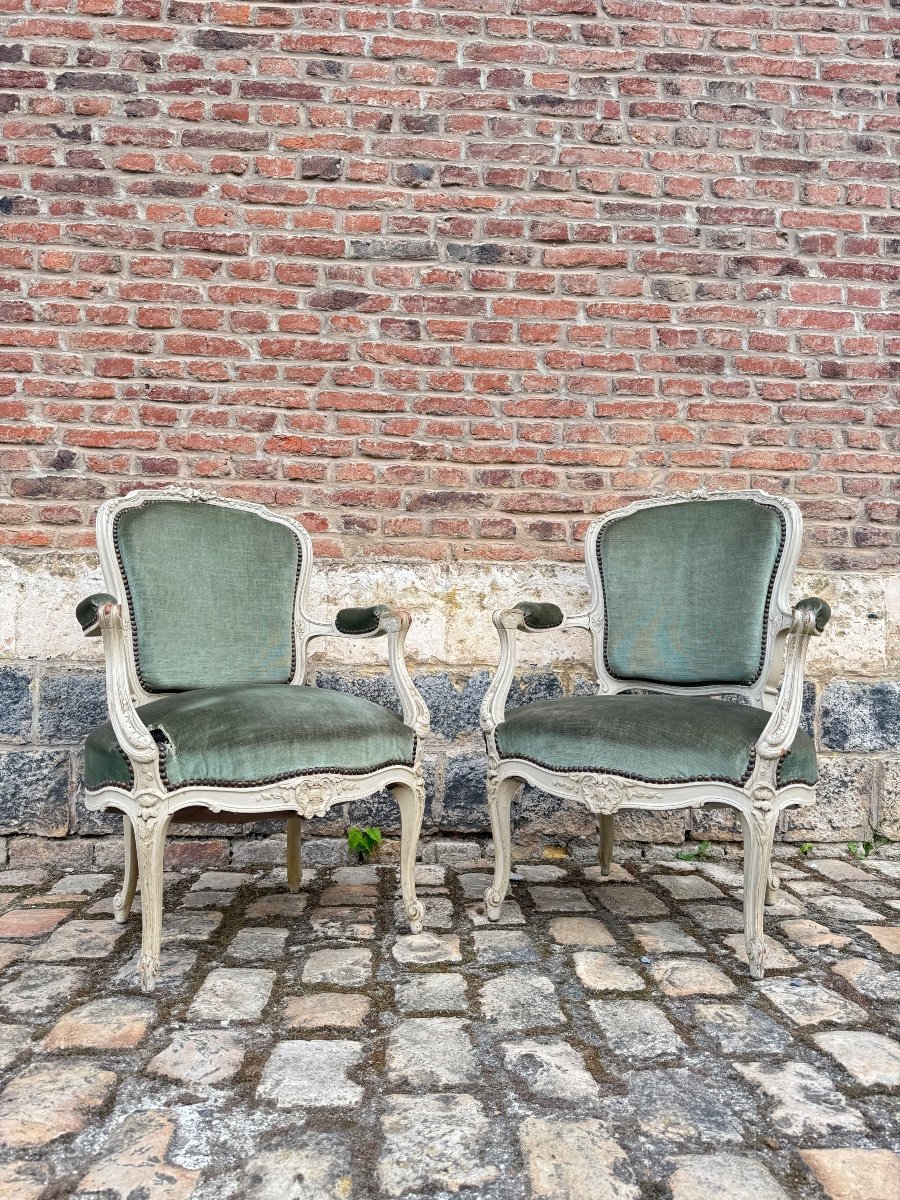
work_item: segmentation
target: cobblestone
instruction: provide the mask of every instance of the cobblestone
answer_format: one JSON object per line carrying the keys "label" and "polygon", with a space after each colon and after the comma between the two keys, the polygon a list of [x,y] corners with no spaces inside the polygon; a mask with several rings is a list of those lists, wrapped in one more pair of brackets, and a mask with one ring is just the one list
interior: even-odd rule
{"label": "cobblestone", "polygon": [[[443,927],[411,936],[395,921],[396,867],[327,865],[305,872],[300,894],[287,893],[284,871],[174,869],[167,875],[161,979],[153,996],[141,996],[137,978],[140,918],[118,925],[110,919],[118,877],[85,867],[0,871],[0,895],[15,897],[0,917],[14,917],[0,943],[0,1196],[36,1200],[62,1195],[160,1200],[411,1200],[460,1194],[483,1200],[618,1200],[666,1196],[674,1200],[896,1200],[900,1138],[890,1120],[900,1081],[899,973],[895,956],[898,921],[890,859],[793,858],[778,867],[808,912],[766,910],[770,951],[766,979],[752,982],[741,959],[740,862],[660,863],[649,848],[606,877],[563,858],[522,866],[500,923],[489,922],[481,904],[490,863],[460,849],[444,862],[420,867],[422,897]],[[857,920],[859,895],[878,920]],[[846,906],[817,903],[838,895]]]}

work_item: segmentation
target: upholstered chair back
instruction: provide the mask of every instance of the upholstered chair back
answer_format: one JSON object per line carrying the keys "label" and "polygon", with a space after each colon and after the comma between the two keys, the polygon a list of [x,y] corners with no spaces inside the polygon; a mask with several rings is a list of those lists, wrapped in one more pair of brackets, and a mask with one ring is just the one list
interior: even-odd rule
{"label": "upholstered chair back", "polygon": [[768,608],[785,538],[785,518],[776,506],[742,498],[668,503],[641,509],[604,525],[595,543],[605,607],[604,663],[611,677],[674,685],[750,685],[759,679],[765,660]]}
{"label": "upholstered chair back", "polygon": [[290,527],[246,510],[205,502],[148,500],[139,506],[121,510],[115,518],[112,534],[131,612],[135,660],[141,684],[146,692],[170,692],[243,683],[287,683],[294,669],[293,613],[302,549]]}

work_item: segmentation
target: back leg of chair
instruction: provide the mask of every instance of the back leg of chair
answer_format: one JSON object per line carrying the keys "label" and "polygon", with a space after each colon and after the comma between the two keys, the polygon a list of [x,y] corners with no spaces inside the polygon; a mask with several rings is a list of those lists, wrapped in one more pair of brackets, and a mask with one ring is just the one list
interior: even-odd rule
{"label": "back leg of chair", "polygon": [[286,860],[288,889],[292,893],[297,893],[300,888],[302,875],[301,856],[301,819],[297,817],[289,817],[286,822],[287,852]]}
{"label": "back leg of chair", "polygon": [[127,921],[130,914],[138,882],[138,868],[137,851],[134,831],[131,820],[127,814],[123,814],[123,826],[125,849],[125,863],[123,879],[121,890],[116,894],[113,900],[113,914],[116,921],[123,924]]}
{"label": "back leg of chair", "polygon": [[780,879],[775,875],[770,862],[767,879],[765,902],[765,906],[771,906],[777,903],[780,886]]}
{"label": "back leg of chair", "polygon": [[412,934],[422,932],[425,909],[421,901],[417,899],[415,887],[415,863],[425,806],[425,786],[395,783],[390,788],[400,810],[401,826],[400,885],[404,908]]}
{"label": "back leg of chair", "polygon": [[614,844],[614,827],[615,819],[613,815],[601,815],[599,819],[599,860],[602,877],[610,875]]}
{"label": "back leg of chair", "polygon": [[508,890],[511,865],[511,807],[512,801],[522,781],[514,777],[508,777],[499,783],[494,775],[489,774],[487,783],[488,805],[493,837],[494,855],[494,879],[492,885],[486,889],[484,898],[487,916],[492,921],[499,920],[503,901]]}
{"label": "back leg of chair", "polygon": [[763,979],[765,966],[764,908],[771,870],[771,858],[777,815],[768,810],[755,808],[748,812],[739,810],[744,836],[744,911],[745,943],[751,979]]}

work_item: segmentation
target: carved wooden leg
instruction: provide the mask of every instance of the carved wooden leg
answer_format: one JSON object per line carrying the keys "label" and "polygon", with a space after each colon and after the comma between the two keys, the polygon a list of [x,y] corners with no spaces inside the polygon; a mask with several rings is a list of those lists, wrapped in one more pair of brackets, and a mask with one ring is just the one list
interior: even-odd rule
{"label": "carved wooden leg", "polygon": [[745,940],[750,976],[754,979],[762,979],[764,975],[765,959],[764,924],[764,904],[770,871],[771,857],[777,814],[770,810],[755,808],[748,813],[740,812],[744,836],[744,914]]}
{"label": "carved wooden leg", "polygon": [[159,970],[163,899],[163,863],[166,834],[169,818],[152,815],[147,819],[139,817],[136,823],[137,856],[140,880],[142,909],[142,943],[139,969],[142,992],[153,992]]}
{"label": "carved wooden leg", "polygon": [[511,866],[511,824],[510,811],[513,798],[520,785],[520,780],[513,778],[508,778],[499,783],[493,775],[489,774],[487,784],[488,804],[493,836],[495,869],[493,884],[486,889],[484,898],[488,919],[495,921],[499,919],[502,904],[508,889]]}
{"label": "carved wooden leg", "polygon": [[614,844],[614,815],[601,815],[599,819],[599,832],[600,836],[599,849],[599,859],[602,877],[610,874]]}
{"label": "carved wooden leg", "polygon": [[288,817],[286,824],[287,846],[287,880],[289,891],[296,894],[300,888],[302,875],[301,858],[301,819],[297,817]]}
{"label": "carved wooden leg", "polygon": [[125,864],[122,888],[115,896],[113,900],[113,914],[116,921],[120,923],[126,922],[129,917],[138,881],[138,868],[137,851],[134,831],[131,820],[127,814],[123,814],[123,827],[125,846]]}
{"label": "carved wooden leg", "polygon": [[423,903],[417,899],[415,888],[415,863],[425,804],[425,787],[402,784],[393,784],[391,790],[400,810],[401,826],[400,883],[402,898],[412,934],[422,932],[425,909]]}
{"label": "carved wooden leg", "polygon": [[778,892],[780,888],[780,880],[775,874],[770,864],[768,872],[765,900],[765,906],[771,906],[777,903],[778,899]]}

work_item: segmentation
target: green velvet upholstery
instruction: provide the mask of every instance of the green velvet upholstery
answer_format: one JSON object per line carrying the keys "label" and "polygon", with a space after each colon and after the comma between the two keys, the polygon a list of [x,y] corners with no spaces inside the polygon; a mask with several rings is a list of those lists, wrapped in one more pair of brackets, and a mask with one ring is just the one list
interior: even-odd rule
{"label": "green velvet upholstery", "polygon": [[365,607],[350,607],[339,610],[335,618],[335,627],[342,634],[350,636],[372,633],[378,628],[382,614],[387,611],[386,606],[369,606]]}
{"label": "green velvet upholstery", "polygon": [[741,499],[678,502],[639,510],[606,526],[596,545],[603,583],[606,628],[605,659],[608,671],[614,678],[678,684],[750,684],[760,676],[766,615],[772,579],[782,548],[784,534],[780,513],[772,506]]}
{"label": "green velvet upholstery", "polygon": [[108,593],[96,593],[82,600],[76,607],[76,617],[85,635],[95,637],[100,635],[98,619],[100,609],[110,603],[117,603],[116,598]]}
{"label": "green velvet upholstery", "polygon": [[[165,780],[170,788],[203,781],[222,785],[245,786],[315,771],[334,771],[346,774],[366,773],[388,764],[413,762],[415,734],[394,715],[377,704],[349,694],[303,686],[260,684],[203,689],[173,694],[139,707],[138,714],[158,740]],[[130,768],[119,748],[109,721],[88,735],[85,750],[85,778],[88,791],[113,782],[130,787]]]}
{"label": "green velvet upholstery", "polygon": [[[753,746],[769,719],[770,713],[749,706],[708,698],[659,694],[649,695],[579,696],[540,701],[508,712],[496,732],[497,745],[503,758],[523,758],[551,769],[605,772],[655,782],[715,779],[739,783],[749,774]],[[802,730],[780,766],[779,783],[816,783],[816,757],[813,741]]]}
{"label": "green velvet upholstery", "polygon": [[794,608],[813,612],[815,616],[815,626],[819,634],[823,631],[831,617],[831,609],[827,602],[817,597],[808,597],[798,601]]}
{"label": "green velvet upholstery", "polygon": [[523,614],[525,629],[536,631],[560,627],[565,619],[562,611],[556,604],[545,602],[521,601],[514,605],[513,610]]}
{"label": "green velvet upholstery", "polygon": [[247,511],[200,502],[152,501],[139,508],[122,510],[115,522],[116,545],[126,578],[134,618],[139,675],[147,691],[163,692],[244,683],[288,682],[293,670],[293,607],[301,547],[290,528]]}

